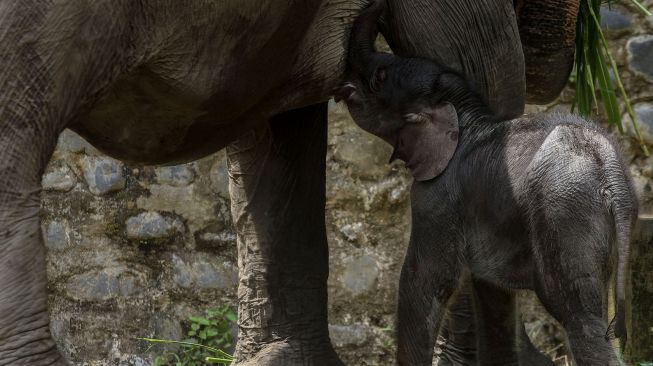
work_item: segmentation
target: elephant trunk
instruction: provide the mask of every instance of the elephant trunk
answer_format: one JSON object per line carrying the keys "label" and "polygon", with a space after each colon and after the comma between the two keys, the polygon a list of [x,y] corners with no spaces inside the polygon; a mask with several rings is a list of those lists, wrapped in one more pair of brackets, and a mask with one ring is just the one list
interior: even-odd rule
{"label": "elephant trunk", "polygon": [[378,33],[377,26],[377,21],[385,9],[383,0],[373,0],[360,14],[356,19],[352,27],[350,39],[348,61],[353,70],[362,75],[369,76],[373,70],[369,70],[373,56],[376,51],[374,45]]}
{"label": "elephant trunk", "polygon": [[580,0],[529,0],[519,0],[516,4],[520,34],[526,63],[527,101],[531,103],[546,104],[554,100],[567,83],[574,61],[576,30],[576,24],[579,10]]}
{"label": "elephant trunk", "polygon": [[462,73],[476,88],[495,113],[507,118],[517,117],[523,113],[525,88],[524,60],[512,0],[393,0],[387,2],[383,20],[380,24],[381,32],[396,55],[430,59]]}

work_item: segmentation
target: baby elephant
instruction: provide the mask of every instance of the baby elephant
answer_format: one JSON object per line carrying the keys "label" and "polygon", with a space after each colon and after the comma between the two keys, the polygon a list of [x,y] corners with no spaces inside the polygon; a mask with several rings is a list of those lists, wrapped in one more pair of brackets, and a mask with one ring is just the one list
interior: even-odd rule
{"label": "baby elephant", "polygon": [[[534,290],[544,306],[565,327],[573,356],[578,366],[621,365],[609,341],[612,332],[625,343],[625,286],[631,228],[636,217],[637,205],[631,180],[616,145],[603,129],[590,122],[570,114],[533,115],[509,120],[494,115],[460,75],[429,60],[400,57],[375,51],[376,23],[381,11],[381,2],[375,2],[356,19],[351,39],[349,61],[351,82],[344,85],[337,96],[346,101],[351,115],[360,127],[382,138],[394,146],[394,157],[404,160],[415,178],[411,193],[412,227],[410,243],[401,274],[398,316],[398,361],[400,365],[431,365],[435,340],[446,305],[456,290],[463,272],[469,270],[475,278],[506,288]],[[613,267],[612,255],[616,253],[616,316],[609,328],[604,319],[606,285]]]}

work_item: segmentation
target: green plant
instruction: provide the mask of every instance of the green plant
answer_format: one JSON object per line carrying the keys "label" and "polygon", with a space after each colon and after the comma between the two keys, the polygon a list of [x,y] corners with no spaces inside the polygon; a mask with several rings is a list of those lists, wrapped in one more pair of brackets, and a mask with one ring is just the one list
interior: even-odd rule
{"label": "green plant", "polygon": [[[621,133],[623,133],[623,126],[621,120],[621,111],[617,101],[616,88],[618,90],[632,123],[636,138],[644,154],[648,156],[649,152],[641,137],[633,109],[620,77],[617,65],[612,55],[606,38],[600,26],[600,6],[605,3],[610,4],[614,1],[598,0],[581,0],[577,25],[575,74],[576,88],[576,96],[574,107],[578,108],[579,115],[589,116],[595,108],[599,107],[596,96],[597,85],[600,93],[608,121],[616,125]],[[629,0],[641,11],[648,16],[652,14],[636,0]],[[612,78],[609,72],[612,71]]]}
{"label": "green plant", "polygon": [[236,323],[236,314],[226,305],[219,308],[207,310],[206,316],[189,316],[190,323],[187,333],[188,339],[183,341],[167,340],[152,338],[138,338],[149,343],[152,348],[155,344],[174,345],[180,347],[177,352],[166,351],[162,354],[157,356],[154,361],[154,366],[172,365],[177,366],[195,366],[204,365],[208,363],[228,365],[233,361],[233,357],[224,351],[232,346],[233,340],[230,330],[232,324]]}

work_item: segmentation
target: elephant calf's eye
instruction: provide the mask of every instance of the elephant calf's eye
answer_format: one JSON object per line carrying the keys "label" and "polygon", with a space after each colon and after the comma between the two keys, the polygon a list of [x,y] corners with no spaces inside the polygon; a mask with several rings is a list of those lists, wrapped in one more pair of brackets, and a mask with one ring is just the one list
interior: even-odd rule
{"label": "elephant calf's eye", "polygon": [[429,122],[430,118],[427,113],[421,112],[419,113],[409,113],[405,115],[404,116],[405,121],[409,123],[424,123]]}

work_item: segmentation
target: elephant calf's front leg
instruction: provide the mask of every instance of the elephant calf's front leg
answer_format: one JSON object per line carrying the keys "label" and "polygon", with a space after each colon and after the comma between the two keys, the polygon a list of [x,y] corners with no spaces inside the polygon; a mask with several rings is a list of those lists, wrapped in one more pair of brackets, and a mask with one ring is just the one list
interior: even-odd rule
{"label": "elephant calf's front leg", "polygon": [[[447,305],[459,282],[461,271],[461,264],[456,253],[455,237],[446,231],[433,228],[430,222],[425,220],[413,204],[413,224],[410,243],[401,274],[399,292],[398,321],[398,352],[397,356],[398,364],[402,366],[432,366],[435,341]],[[433,237],[433,233],[437,233],[437,239]]]}
{"label": "elephant calf's front leg", "polygon": [[238,254],[240,282],[238,291],[239,307],[239,339],[235,356],[237,365],[342,365],[331,345],[328,334],[327,307],[328,252],[325,224],[325,166],[327,127],[327,110],[325,104],[285,113],[272,119],[269,125],[250,133],[228,147],[228,156],[233,217],[238,236]]}

